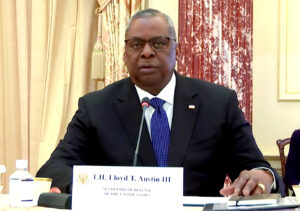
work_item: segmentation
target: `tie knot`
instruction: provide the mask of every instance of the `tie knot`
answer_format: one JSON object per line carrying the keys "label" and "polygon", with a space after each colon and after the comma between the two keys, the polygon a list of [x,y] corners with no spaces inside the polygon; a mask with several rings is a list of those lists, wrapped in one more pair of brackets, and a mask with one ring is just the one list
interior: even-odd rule
{"label": "tie knot", "polygon": [[152,98],[150,101],[150,105],[154,107],[155,109],[158,108],[162,107],[165,102],[165,101],[159,98]]}

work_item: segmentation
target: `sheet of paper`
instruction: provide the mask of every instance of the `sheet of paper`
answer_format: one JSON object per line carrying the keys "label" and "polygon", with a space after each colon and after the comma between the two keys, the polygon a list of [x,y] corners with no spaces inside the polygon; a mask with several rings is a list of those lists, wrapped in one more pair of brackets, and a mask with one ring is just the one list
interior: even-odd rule
{"label": "sheet of paper", "polygon": [[191,196],[184,196],[183,199],[183,205],[186,206],[204,206],[205,204],[222,203],[227,203],[227,202],[229,198],[227,197],[209,197]]}
{"label": "sheet of paper", "polygon": [[241,206],[260,205],[276,205],[281,197],[282,196],[278,193],[273,193],[271,194],[258,194],[247,196],[233,196],[229,199],[228,204],[230,206]]}
{"label": "sheet of paper", "polygon": [[300,200],[300,186],[298,185],[292,185],[293,190],[297,198]]}
{"label": "sheet of paper", "polygon": [[214,210],[218,211],[227,210],[236,210],[234,211],[243,210],[255,210],[278,209],[286,209],[299,207],[300,205],[298,201],[295,197],[284,197],[286,198],[281,198],[276,205],[260,205],[242,206],[228,206],[227,203],[216,203],[211,207],[208,209],[207,210],[205,206],[204,209],[204,211]]}

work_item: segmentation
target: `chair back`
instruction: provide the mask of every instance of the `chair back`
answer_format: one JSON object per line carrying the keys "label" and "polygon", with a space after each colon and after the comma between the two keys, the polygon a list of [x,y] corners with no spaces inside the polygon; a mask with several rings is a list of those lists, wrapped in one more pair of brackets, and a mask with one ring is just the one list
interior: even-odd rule
{"label": "chair back", "polygon": [[[287,139],[278,139],[276,142],[277,146],[278,146],[280,158],[281,166],[282,178],[284,178],[285,174],[285,170],[286,158],[284,150],[285,146],[290,144],[290,138],[285,138]],[[287,186],[285,186],[285,190],[286,196],[289,196],[289,191]]]}

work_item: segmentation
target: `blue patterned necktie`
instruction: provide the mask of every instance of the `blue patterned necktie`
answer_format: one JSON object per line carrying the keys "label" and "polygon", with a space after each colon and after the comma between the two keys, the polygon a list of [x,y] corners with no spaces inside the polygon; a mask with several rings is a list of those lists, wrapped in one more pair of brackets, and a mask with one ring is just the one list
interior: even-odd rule
{"label": "blue patterned necktie", "polygon": [[168,160],[168,152],[170,136],[170,130],[168,122],[168,119],[165,110],[163,109],[163,105],[165,102],[164,100],[157,98],[152,98],[150,101],[150,105],[155,108],[155,111],[152,116],[151,121],[151,135],[153,147],[156,157],[158,165],[159,166],[163,166],[163,167],[167,166]]}

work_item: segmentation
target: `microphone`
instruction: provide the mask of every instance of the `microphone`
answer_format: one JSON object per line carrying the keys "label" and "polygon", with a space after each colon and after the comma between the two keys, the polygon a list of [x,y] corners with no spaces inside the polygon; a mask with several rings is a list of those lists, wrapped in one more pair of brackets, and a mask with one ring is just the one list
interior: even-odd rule
{"label": "microphone", "polygon": [[141,104],[143,111],[141,119],[140,127],[138,136],[137,143],[134,156],[133,166],[136,166],[137,161],[137,157],[139,150],[140,141],[142,129],[143,128],[143,124],[145,117],[145,111],[149,106],[149,99],[148,97],[144,97],[142,100]]}

